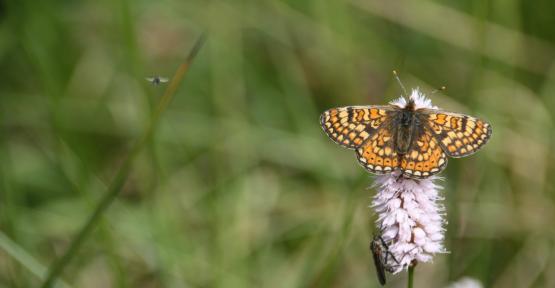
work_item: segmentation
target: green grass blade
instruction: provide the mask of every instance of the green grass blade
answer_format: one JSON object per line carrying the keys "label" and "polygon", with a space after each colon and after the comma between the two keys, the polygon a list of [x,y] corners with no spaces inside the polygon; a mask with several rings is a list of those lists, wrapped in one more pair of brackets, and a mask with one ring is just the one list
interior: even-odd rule
{"label": "green grass blade", "polygon": [[[42,279],[46,278],[47,268],[21,247],[1,231],[0,232],[0,248],[22,265],[22,266],[26,268],[33,274],[39,278]],[[70,286],[66,283],[62,281],[58,281],[58,286],[64,288],[69,288]]]}
{"label": "green grass blade", "polygon": [[197,53],[204,41],[204,36],[201,36],[195,45],[184,63],[179,66],[160,101],[148,128],[138,142],[136,143],[118,171],[108,190],[85,224],[74,238],[66,252],[52,265],[47,278],[41,287],[51,287],[55,281],[76,254],[83,243],[90,235],[92,231],[98,224],[101,217],[119,194],[129,175],[133,161],[136,157],[143,149],[152,135],[161,115],[165,110],[171,101],[178,87],[181,83],[194,57]]}

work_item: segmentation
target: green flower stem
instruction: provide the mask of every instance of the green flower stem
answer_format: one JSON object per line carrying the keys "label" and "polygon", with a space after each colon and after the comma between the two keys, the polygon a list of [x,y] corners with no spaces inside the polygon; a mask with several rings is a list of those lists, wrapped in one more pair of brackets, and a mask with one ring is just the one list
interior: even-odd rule
{"label": "green flower stem", "polygon": [[409,288],[413,288],[414,280],[414,271],[415,265],[411,264],[408,269],[408,278],[407,287]]}
{"label": "green flower stem", "polygon": [[45,288],[53,286],[54,282],[59,276],[63,270],[75,256],[82,244],[89,236],[92,230],[97,226],[100,219],[110,205],[119,194],[129,175],[133,161],[146,145],[152,135],[161,115],[166,109],[183,79],[192,61],[204,42],[204,36],[201,36],[191,51],[185,62],[180,65],[164,93],[155,111],[151,121],[147,129],[143,135],[134,146],[118,171],[114,179],[109,186],[108,190],[85,224],[74,238],[66,252],[56,261],[52,265],[46,279],[41,287]]}

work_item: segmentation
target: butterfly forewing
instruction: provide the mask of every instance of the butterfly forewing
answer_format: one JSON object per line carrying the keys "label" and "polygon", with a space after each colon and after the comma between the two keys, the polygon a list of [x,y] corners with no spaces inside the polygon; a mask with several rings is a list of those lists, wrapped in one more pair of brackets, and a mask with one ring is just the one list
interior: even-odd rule
{"label": "butterfly forewing", "polygon": [[388,113],[394,109],[389,106],[349,106],[347,107],[334,108],[326,111],[321,115],[320,120],[323,129],[330,138],[337,143],[345,147],[352,149],[360,147],[388,118]]}
{"label": "butterfly forewing", "polygon": [[451,157],[462,157],[470,155],[474,153],[482,147],[489,139],[492,132],[491,125],[484,121],[467,115],[430,109],[421,109],[424,115],[425,123],[430,127],[433,134],[446,154]]}

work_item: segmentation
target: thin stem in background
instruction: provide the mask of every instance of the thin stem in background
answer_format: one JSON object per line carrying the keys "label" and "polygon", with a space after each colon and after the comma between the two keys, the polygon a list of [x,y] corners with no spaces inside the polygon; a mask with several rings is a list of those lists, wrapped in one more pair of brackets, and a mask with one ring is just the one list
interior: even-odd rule
{"label": "thin stem in background", "polygon": [[[12,257],[24,267],[28,269],[34,275],[41,279],[45,278],[47,272],[47,268],[31,255],[1,231],[0,232],[0,247],[4,252]],[[63,288],[67,288],[72,287],[66,283],[62,280],[59,281],[59,286]]]}
{"label": "thin stem in background", "polygon": [[89,236],[92,230],[97,226],[100,219],[110,205],[119,194],[129,175],[133,161],[142,150],[152,135],[161,115],[166,109],[183,79],[190,65],[204,42],[205,37],[202,35],[195,44],[184,63],[180,65],[164,93],[155,111],[147,130],[134,146],[121,166],[109,187],[107,192],[101,200],[85,224],[74,238],[66,252],[56,261],[52,265],[46,279],[41,287],[45,288],[52,287],[54,282],[77,253],[82,244]]}

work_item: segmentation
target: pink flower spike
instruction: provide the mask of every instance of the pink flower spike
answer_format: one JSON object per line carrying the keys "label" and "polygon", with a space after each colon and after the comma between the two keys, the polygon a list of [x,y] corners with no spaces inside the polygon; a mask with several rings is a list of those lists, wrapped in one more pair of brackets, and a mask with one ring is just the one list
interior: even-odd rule
{"label": "pink flower spike", "polygon": [[381,228],[381,234],[389,249],[398,263],[391,262],[385,263],[395,274],[409,267],[413,261],[422,262],[430,262],[435,253],[446,253],[443,243],[445,229],[442,227],[445,223],[443,216],[444,207],[439,201],[443,199],[439,195],[440,186],[433,183],[440,178],[433,176],[427,179],[415,180],[402,177],[398,171],[387,175],[377,176],[375,184],[377,192],[373,199],[372,206],[378,214],[377,226]]}

